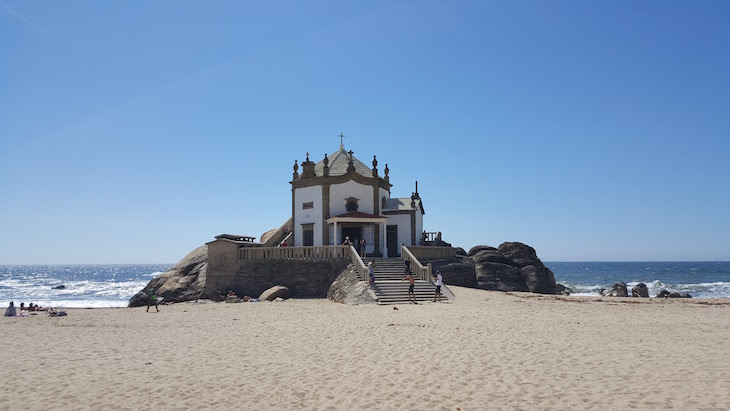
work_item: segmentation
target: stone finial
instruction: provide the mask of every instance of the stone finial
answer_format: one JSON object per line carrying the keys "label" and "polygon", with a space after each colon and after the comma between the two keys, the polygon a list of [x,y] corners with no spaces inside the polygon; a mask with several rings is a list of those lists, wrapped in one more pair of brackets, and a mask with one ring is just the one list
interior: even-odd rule
{"label": "stone finial", "polygon": [[293,180],[296,180],[299,176],[298,171],[299,167],[297,163],[297,160],[295,160],[295,163],[293,167]]}
{"label": "stone finial", "polygon": [[329,174],[329,166],[328,168],[329,160],[327,155],[325,152],[323,163],[324,163],[323,172],[323,176],[328,176]]}
{"label": "stone finial", "polygon": [[372,162],[373,168],[373,176],[376,177],[378,176],[377,165],[378,164],[375,154]]}
{"label": "stone finial", "polygon": [[389,183],[389,170],[387,162],[384,170],[385,176],[385,178],[384,176],[385,181]]}
{"label": "stone finial", "polygon": [[306,155],[306,159],[302,164],[303,169],[302,176],[303,179],[306,179],[315,177],[315,164],[309,160],[309,154],[307,151]]}
{"label": "stone finial", "polygon": [[355,168],[353,158],[354,158],[353,155],[354,154],[352,150],[350,150],[348,154],[349,154],[349,158],[347,171],[348,173],[353,172],[355,172]]}

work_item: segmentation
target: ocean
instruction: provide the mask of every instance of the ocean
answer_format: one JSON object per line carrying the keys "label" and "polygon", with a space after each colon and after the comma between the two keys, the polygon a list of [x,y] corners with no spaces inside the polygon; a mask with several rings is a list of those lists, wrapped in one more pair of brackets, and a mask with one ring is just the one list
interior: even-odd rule
{"label": "ocean", "polygon": [[602,288],[608,289],[617,282],[625,282],[630,293],[631,288],[642,282],[647,285],[650,297],[654,296],[665,289],[671,292],[688,293],[694,298],[730,298],[730,262],[550,262],[544,264],[553,271],[556,281],[574,290],[574,295],[597,296]]}
{"label": "ocean", "polygon": [[[154,277],[169,269],[174,264],[129,264],[125,265],[24,265],[0,266],[0,307],[7,307],[10,301],[14,301],[17,307],[21,302],[38,304],[44,307],[89,308],[126,307],[130,297],[137,293]],[[576,295],[597,296],[601,288],[610,288],[615,282],[625,282],[629,289],[640,282],[646,283],[652,297],[664,289],[673,292],[688,293],[697,298],[730,298],[730,262],[550,262],[544,264],[554,272],[556,281],[574,290]],[[65,289],[52,289],[63,284]]]}
{"label": "ocean", "polygon": [[[124,265],[22,265],[0,266],[0,307],[7,307],[10,301],[14,301],[17,307],[22,301],[27,305],[32,302],[43,307],[89,308],[126,307],[130,297],[142,290],[152,278],[169,269],[174,264],[126,264]],[[63,289],[52,289],[62,285],[66,287]]]}

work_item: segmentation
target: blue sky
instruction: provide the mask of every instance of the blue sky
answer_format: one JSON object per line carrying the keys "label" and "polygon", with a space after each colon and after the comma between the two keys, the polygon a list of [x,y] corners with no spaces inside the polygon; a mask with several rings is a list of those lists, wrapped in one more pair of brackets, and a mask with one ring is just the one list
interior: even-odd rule
{"label": "blue sky", "polygon": [[290,181],[294,160],[302,161],[308,151],[315,162],[339,148],[339,132],[345,133],[345,146],[366,164],[377,154],[381,169],[389,164],[393,196],[409,197],[417,180],[425,208],[424,229],[443,232],[443,239],[463,248],[518,240],[534,247],[543,261],[730,260],[730,1],[712,1],[332,1],[176,1],[130,2],[0,0],[0,264],[174,262],[222,232],[258,236],[284,222],[291,213]]}

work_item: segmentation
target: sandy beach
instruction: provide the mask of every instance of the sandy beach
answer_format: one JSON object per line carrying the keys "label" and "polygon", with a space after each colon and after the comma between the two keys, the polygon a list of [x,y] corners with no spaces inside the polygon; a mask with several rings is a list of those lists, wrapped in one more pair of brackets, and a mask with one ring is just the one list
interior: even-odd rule
{"label": "sandy beach", "polygon": [[0,318],[1,368],[0,410],[122,410],[157,409],[176,410],[219,409],[404,410],[561,410],[658,409],[713,410],[730,408],[730,301],[726,299],[700,300],[646,300],[613,298],[557,297],[531,294],[488,292],[452,286],[457,298],[454,303],[387,306],[348,306],[325,300],[289,300],[282,302],[229,304],[219,303],[183,303],[160,307],[160,313],[146,313],[144,308],[69,310],[68,317],[52,318],[42,314],[25,318]]}

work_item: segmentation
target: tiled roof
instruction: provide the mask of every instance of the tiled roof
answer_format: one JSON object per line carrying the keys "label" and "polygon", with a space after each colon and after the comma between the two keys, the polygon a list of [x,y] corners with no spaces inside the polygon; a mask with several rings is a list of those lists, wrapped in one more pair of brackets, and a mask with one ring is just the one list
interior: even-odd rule
{"label": "tiled roof", "polygon": [[356,211],[352,211],[344,214],[338,215],[334,217],[347,218],[365,218],[369,219],[376,218],[383,218],[383,216],[377,215]]}
{"label": "tiled roof", "polygon": [[[329,176],[340,176],[346,174],[349,164],[349,154],[342,146],[340,149],[328,156],[329,164]],[[373,177],[372,170],[353,155],[353,163],[356,173],[366,177]],[[324,160],[322,160],[315,165],[315,174],[320,177],[323,176]]]}
{"label": "tiled roof", "polygon": [[[415,208],[411,207],[411,197],[405,198],[392,198],[386,199],[386,204],[384,209],[383,207],[383,211],[398,210],[412,210]],[[421,199],[415,199],[416,209],[420,206]]]}

